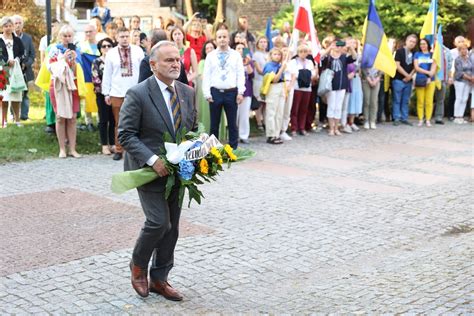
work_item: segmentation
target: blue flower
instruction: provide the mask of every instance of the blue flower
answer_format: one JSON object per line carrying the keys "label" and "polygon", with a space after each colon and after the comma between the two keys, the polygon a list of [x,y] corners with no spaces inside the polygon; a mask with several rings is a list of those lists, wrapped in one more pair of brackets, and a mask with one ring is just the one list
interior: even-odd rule
{"label": "blue flower", "polygon": [[179,163],[179,169],[178,173],[180,177],[184,180],[191,180],[193,176],[195,169],[194,165],[192,162],[184,160],[181,160]]}

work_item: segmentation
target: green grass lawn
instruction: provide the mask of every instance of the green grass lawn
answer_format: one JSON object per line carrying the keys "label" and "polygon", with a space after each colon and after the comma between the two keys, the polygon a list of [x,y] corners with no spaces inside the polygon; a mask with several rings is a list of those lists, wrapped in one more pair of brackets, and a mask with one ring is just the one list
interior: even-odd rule
{"label": "green grass lawn", "polygon": [[[32,92],[30,96],[30,121],[22,122],[23,126],[19,127],[9,121],[8,127],[0,130],[0,164],[16,161],[28,161],[51,157],[57,157],[59,153],[59,149],[57,139],[55,134],[49,134],[44,132],[46,125],[45,118],[44,101],[41,93],[37,92]],[[101,150],[99,136],[98,132],[78,131],[77,136],[77,151],[82,154],[98,154]],[[83,119],[79,119],[78,124],[83,123]]]}

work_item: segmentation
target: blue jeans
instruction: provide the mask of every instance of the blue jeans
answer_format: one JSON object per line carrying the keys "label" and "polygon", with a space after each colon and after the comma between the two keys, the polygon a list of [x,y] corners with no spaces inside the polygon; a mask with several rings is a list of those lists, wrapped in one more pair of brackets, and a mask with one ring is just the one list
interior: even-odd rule
{"label": "blue jeans", "polygon": [[393,96],[392,105],[392,115],[394,121],[408,121],[408,109],[409,101],[411,96],[412,88],[412,81],[408,82],[403,82],[405,81],[395,79],[392,83],[392,92]]}
{"label": "blue jeans", "polygon": [[229,144],[233,149],[237,149],[238,145],[237,111],[237,105],[236,101],[237,93],[237,88],[233,91],[228,91],[222,92],[215,88],[211,88],[211,93],[213,101],[210,105],[210,117],[211,121],[210,134],[212,134],[219,138],[219,126],[221,118],[222,109],[223,107],[226,115],[229,133]]}

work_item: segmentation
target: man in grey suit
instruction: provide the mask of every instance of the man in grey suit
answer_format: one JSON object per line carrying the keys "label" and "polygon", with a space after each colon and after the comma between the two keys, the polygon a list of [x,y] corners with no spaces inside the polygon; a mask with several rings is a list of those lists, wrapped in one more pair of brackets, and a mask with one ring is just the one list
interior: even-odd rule
{"label": "man in grey suit", "polygon": [[[174,138],[177,130],[184,128],[188,130],[195,130],[197,126],[197,114],[194,102],[194,89],[177,81],[180,73],[180,59],[179,50],[173,42],[167,41],[161,41],[152,48],[150,55],[150,65],[154,75],[128,90],[120,112],[118,131],[118,140],[126,151],[124,162],[124,170],[136,170],[148,165],[160,176],[158,179],[137,189],[146,220],[135,245],[130,265],[132,286],[140,296],[145,297],[151,292],[159,293],[169,300],[180,301],[184,297],[168,283],[168,274],[173,266],[174,251],[178,236],[179,220],[181,210],[178,203],[179,185],[177,181],[167,201],[165,197],[165,188],[168,172],[162,159],[157,156],[165,153],[163,137],[166,132]],[[153,255],[150,271],[150,283],[147,278],[149,261]]]}
{"label": "man in grey suit", "polygon": [[[24,61],[21,66],[27,83],[34,80],[34,74],[32,68],[35,58],[35,51],[33,43],[32,38],[29,34],[23,32],[24,23],[22,16],[16,15],[12,17],[14,21],[15,27],[15,32],[16,36],[20,38],[24,46]],[[29,111],[29,102],[28,91],[24,91],[21,105],[20,120],[27,120]]]}

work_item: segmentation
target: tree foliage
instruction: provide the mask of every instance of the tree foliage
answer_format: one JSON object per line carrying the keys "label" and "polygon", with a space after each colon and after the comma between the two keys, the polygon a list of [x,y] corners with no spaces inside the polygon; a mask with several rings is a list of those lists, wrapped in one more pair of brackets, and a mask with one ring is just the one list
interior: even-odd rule
{"label": "tree foliage", "polygon": [[35,47],[38,47],[41,37],[46,34],[45,18],[44,10],[35,5],[34,0],[5,0],[0,2],[1,16],[6,16],[19,15],[23,17],[24,21],[24,31],[32,36]]}
{"label": "tree foliage", "polygon": [[[360,37],[368,8],[368,1],[356,0],[311,0],[314,20],[320,39],[330,34],[342,37],[349,35]],[[430,0],[376,0],[376,6],[386,34],[390,38],[401,39],[412,33],[419,34],[430,5]],[[455,36],[466,33],[466,23],[474,14],[474,5],[465,0],[439,0],[438,23],[443,24],[443,32],[446,44],[450,44]],[[293,21],[293,7],[289,5],[282,8],[274,20],[276,27],[281,28],[284,21]]]}

